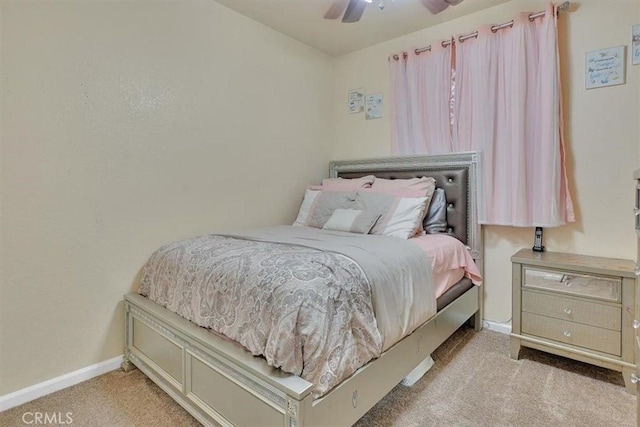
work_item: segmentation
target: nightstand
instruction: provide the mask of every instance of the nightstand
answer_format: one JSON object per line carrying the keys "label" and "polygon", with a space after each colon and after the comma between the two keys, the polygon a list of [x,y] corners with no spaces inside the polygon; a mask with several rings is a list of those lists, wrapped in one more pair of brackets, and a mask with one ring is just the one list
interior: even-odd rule
{"label": "nightstand", "polygon": [[627,391],[636,394],[631,374],[636,372],[634,316],[636,303],[636,281],[634,261],[554,252],[534,252],[529,249],[524,249],[512,256],[512,290],[513,294],[512,309],[513,318],[510,345],[511,358],[517,360],[521,346],[529,347],[622,372]]}
{"label": "nightstand", "polygon": [[[640,280],[640,169],[637,169],[634,173],[633,177],[635,182],[635,204],[634,208],[635,220],[635,226],[637,245],[636,266],[635,268],[636,280]],[[639,329],[636,327],[636,348],[636,366],[640,369],[640,335],[638,335]],[[640,326],[640,300],[640,296],[636,293],[635,321],[634,326]],[[640,372],[636,371],[636,376],[631,378],[636,384],[638,396],[640,396]],[[640,398],[637,398],[637,426],[640,427]]]}

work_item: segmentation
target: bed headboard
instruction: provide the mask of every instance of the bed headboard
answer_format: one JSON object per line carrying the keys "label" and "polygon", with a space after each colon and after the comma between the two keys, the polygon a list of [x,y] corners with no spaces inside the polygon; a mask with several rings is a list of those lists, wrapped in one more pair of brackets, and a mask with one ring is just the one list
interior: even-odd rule
{"label": "bed headboard", "polygon": [[472,256],[478,261],[482,259],[482,251],[481,230],[477,220],[477,206],[479,169],[479,152],[466,152],[453,154],[424,156],[403,156],[361,160],[335,161],[330,163],[330,177],[355,178],[367,175],[390,179],[401,179],[427,176],[432,177],[437,181],[437,186],[445,190],[448,205],[447,210],[447,221],[449,228],[448,232],[456,237],[469,246]]}

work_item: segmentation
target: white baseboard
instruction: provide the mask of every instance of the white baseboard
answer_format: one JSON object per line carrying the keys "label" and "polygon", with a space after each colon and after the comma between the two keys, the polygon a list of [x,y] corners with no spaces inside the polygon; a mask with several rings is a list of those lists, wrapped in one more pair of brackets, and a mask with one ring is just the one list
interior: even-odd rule
{"label": "white baseboard", "polygon": [[483,327],[490,330],[504,334],[510,334],[512,329],[511,324],[505,323],[499,323],[491,321],[485,320],[483,322]]}
{"label": "white baseboard", "polygon": [[123,355],[77,370],[43,382],[0,397],[0,412],[31,401],[43,396],[63,389],[103,374],[118,369],[123,359]]}

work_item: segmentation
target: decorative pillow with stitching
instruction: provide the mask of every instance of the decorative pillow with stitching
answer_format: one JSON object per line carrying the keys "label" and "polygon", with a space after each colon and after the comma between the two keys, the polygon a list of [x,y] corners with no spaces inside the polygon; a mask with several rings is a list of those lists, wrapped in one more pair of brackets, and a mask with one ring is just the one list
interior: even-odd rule
{"label": "decorative pillow with stitching", "polygon": [[426,197],[401,197],[385,194],[363,191],[357,191],[357,205],[362,206],[358,208],[381,213],[381,217],[375,224],[370,234],[375,234],[392,236],[407,239],[415,235],[416,229],[421,227],[427,204],[430,199]]}
{"label": "decorative pillow with stitching", "polygon": [[382,215],[378,212],[354,209],[346,209],[338,208],[333,213],[329,219],[322,228],[326,230],[342,231],[363,234],[368,234]]}
{"label": "decorative pillow with stitching", "polygon": [[428,234],[443,233],[447,231],[448,224],[447,223],[447,202],[444,189],[440,188],[436,188],[430,204],[427,211],[427,214],[424,221],[424,229]]}
{"label": "decorative pillow with stitching", "polygon": [[335,210],[340,208],[345,209],[356,208],[356,192],[334,191],[320,191],[307,189],[297,217],[293,225],[296,226],[305,226],[318,228],[322,228],[329,219]]}

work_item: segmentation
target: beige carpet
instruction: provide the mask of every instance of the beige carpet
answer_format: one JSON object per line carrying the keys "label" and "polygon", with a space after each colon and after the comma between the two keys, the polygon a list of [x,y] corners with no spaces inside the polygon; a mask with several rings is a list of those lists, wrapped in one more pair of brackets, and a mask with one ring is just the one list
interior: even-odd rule
{"label": "beige carpet", "polygon": [[[357,423],[357,427],[374,426],[528,426],[635,426],[636,397],[625,392],[621,374],[616,372],[523,348],[519,362],[508,357],[508,336],[489,331],[476,332],[466,327],[455,334],[433,354],[436,365],[413,387],[398,386]],[[160,427],[195,426],[200,425],[138,370],[126,374],[116,371],[1,413],[0,427],[23,426],[22,417],[26,412],[72,413],[73,426],[107,427],[154,426]],[[27,421],[33,420],[28,414]]]}

